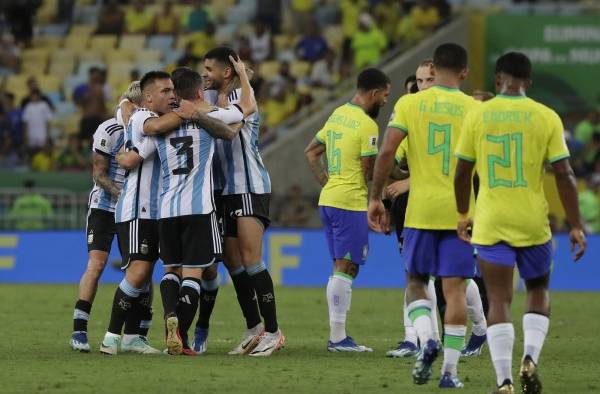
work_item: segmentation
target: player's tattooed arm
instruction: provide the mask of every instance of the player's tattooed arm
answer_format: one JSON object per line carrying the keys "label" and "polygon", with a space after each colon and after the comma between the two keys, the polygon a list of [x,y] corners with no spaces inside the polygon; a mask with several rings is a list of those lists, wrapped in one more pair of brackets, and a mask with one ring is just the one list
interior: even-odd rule
{"label": "player's tattooed arm", "polygon": [[255,99],[252,90],[249,79],[244,62],[240,59],[234,59],[231,55],[229,58],[233,65],[239,79],[241,88],[241,95],[239,104],[243,112],[245,118],[255,112],[257,108]]}
{"label": "player's tattooed arm", "polygon": [[163,115],[159,117],[153,117],[148,119],[144,122],[143,131],[144,135],[155,135],[167,133],[172,131],[180,126],[183,120],[181,116],[175,111]]}
{"label": "player's tattooed arm", "polygon": [[326,150],[326,146],[315,139],[312,139],[311,141],[305,149],[304,153],[313,174],[321,186],[325,186],[328,181],[328,174],[324,165],[322,157]]}
{"label": "player's tattooed arm", "polygon": [[366,183],[369,183],[372,179],[373,175],[373,171],[375,160],[375,156],[370,156],[368,157],[362,157],[361,160],[361,165],[363,173],[365,180]]}
{"label": "player's tattooed arm", "polygon": [[119,165],[123,168],[130,170],[136,168],[144,160],[138,153],[133,150],[128,151],[120,151],[116,156],[116,160]]}
{"label": "player's tattooed arm", "polygon": [[202,128],[205,130],[215,138],[227,140],[233,140],[238,134],[241,128],[240,125],[242,124],[232,125],[227,125],[222,121],[211,117],[207,114],[200,110],[196,110],[192,116],[191,120],[198,124]]}
{"label": "player's tattooed arm", "polygon": [[94,152],[93,155],[93,178],[96,184],[109,193],[115,198],[119,196],[120,190],[118,186],[112,181],[108,175],[110,166],[110,158],[101,154]]}

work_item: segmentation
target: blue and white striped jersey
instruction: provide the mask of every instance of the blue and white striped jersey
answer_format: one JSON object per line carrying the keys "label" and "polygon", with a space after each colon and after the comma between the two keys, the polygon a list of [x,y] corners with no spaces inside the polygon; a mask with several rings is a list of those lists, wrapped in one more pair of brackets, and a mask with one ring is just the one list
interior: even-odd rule
{"label": "blue and white striped jersey", "polygon": [[[176,130],[166,135],[156,136],[145,140],[143,144],[139,146],[138,152],[144,160],[153,156],[157,152],[160,159],[161,169],[162,187],[160,195],[160,218],[167,218],[191,215],[209,214],[214,211],[212,163],[214,153],[215,139],[207,132],[194,122],[186,121]],[[234,106],[224,109],[217,109],[207,115],[230,124],[242,122],[243,116],[242,112]]]}
{"label": "blue and white striped jersey", "polygon": [[[233,141],[217,140],[215,150],[216,165],[220,166],[222,176],[224,184],[217,186],[222,186],[222,194],[226,195],[250,193],[263,194],[271,192],[271,181],[258,149],[260,118],[258,111],[245,118],[245,123],[239,134]],[[212,105],[217,105],[218,93],[213,90],[204,91],[204,99]],[[240,103],[241,89],[237,89],[229,95],[229,105]]]}
{"label": "blue and white striped jersey", "polygon": [[[115,220],[117,223],[124,222],[136,219],[158,219],[158,200],[160,184],[160,161],[157,155],[144,160],[137,168],[129,171],[125,179],[124,185],[115,210]],[[152,138],[143,134],[143,126],[147,119],[158,116],[157,114],[145,108],[140,108],[134,112],[129,121],[125,137],[125,147],[131,149],[141,146],[145,140]]]}
{"label": "blue and white striped jersey", "polygon": [[[93,136],[93,152],[105,156],[110,160],[109,166],[108,176],[120,189],[124,182],[125,170],[117,165],[115,156],[122,146],[124,141],[124,130],[122,126],[118,125],[115,118],[112,118],[99,125]],[[103,189],[95,183],[93,188],[89,196],[89,201],[88,205],[90,209],[100,209],[114,213],[117,200],[111,194]]]}

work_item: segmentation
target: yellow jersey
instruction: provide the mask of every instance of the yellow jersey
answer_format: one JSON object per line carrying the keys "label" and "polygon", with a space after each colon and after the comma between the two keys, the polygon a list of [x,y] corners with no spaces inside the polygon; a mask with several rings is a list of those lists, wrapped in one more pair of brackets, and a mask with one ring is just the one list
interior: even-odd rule
{"label": "yellow jersey", "polygon": [[462,159],[475,162],[477,172],[481,181],[476,204],[472,242],[481,245],[492,245],[502,241],[514,247],[523,247],[543,244],[551,238],[548,216],[548,208],[543,188],[544,165],[546,161],[552,163],[570,156],[564,139],[562,122],[557,114],[546,106],[524,96],[499,96],[486,102],[467,116],[455,154]]}
{"label": "yellow jersey", "polygon": [[405,223],[406,227],[431,230],[452,230],[456,228],[457,218],[454,190],[454,177],[457,159],[453,155],[465,116],[473,108],[479,105],[477,101],[459,90],[438,86],[434,86],[424,91],[402,96],[396,104],[388,128],[395,128],[407,133],[406,155],[410,174],[410,191]]}
{"label": "yellow jersey", "polygon": [[408,150],[408,139],[406,138],[402,140],[396,151],[395,158],[397,163],[399,163],[407,156]]}
{"label": "yellow jersey", "polygon": [[317,134],[315,138],[326,147],[326,152],[329,180],[320,193],[319,205],[355,211],[367,211],[367,203],[368,191],[361,163],[361,158],[375,155],[379,152],[377,146],[378,136],[378,127],[374,120],[360,107],[351,103],[348,103],[337,108],[328,119],[324,126]]}

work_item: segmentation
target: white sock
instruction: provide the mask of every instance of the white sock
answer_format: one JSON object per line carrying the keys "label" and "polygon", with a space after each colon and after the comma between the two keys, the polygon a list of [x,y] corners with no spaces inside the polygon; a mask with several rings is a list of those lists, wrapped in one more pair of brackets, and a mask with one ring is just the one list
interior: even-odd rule
{"label": "white sock", "polygon": [[438,321],[437,298],[435,288],[435,279],[429,279],[427,287],[427,295],[431,303],[431,316],[432,328],[434,337],[438,342],[440,339],[440,335]]}
{"label": "white sock", "polygon": [[351,299],[351,294],[352,278],[346,274],[335,272],[333,276],[330,277],[327,287],[327,299],[329,311],[330,331],[330,341],[336,343],[346,338],[346,333],[345,328],[347,312],[349,310]]}
{"label": "white sock", "polygon": [[532,313],[528,313],[523,316],[524,347],[523,359],[528,355],[531,357],[535,364],[538,364],[539,357],[549,328],[549,318],[543,315]]}
{"label": "white sock", "polygon": [[512,383],[512,352],[514,341],[514,328],[512,323],[500,323],[488,327],[487,334],[488,345],[496,373],[498,386],[501,386],[506,379],[510,379]]}
{"label": "white sock", "polygon": [[487,324],[483,308],[478,286],[474,280],[470,279],[469,278],[466,290],[466,299],[468,315],[473,323],[472,334],[479,336],[482,336],[486,334]]}
{"label": "white sock", "polygon": [[442,374],[450,372],[452,376],[457,376],[457,367],[460,356],[465,344],[466,326],[462,325],[450,325],[446,324],[444,328],[444,359],[442,369]]}
{"label": "white sock", "polygon": [[406,301],[407,297],[406,296],[407,292],[405,288],[403,307],[404,329],[404,341],[410,342],[416,345],[417,343],[417,334],[416,330],[413,326],[408,314],[408,309]]}
{"label": "white sock", "polygon": [[422,346],[425,346],[428,340],[433,338],[433,334],[431,318],[431,301],[425,299],[421,299],[412,302],[407,306],[409,315]]}

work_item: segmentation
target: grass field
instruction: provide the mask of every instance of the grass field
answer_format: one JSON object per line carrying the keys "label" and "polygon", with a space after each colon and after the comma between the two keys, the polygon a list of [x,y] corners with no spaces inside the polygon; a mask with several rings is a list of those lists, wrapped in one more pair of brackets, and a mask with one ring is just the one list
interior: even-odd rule
{"label": "grass field", "polygon": [[[276,290],[280,324],[287,338],[286,349],[270,358],[258,359],[225,355],[235,344],[244,327],[232,288],[227,286],[221,289],[211,324],[208,353],[200,357],[138,356],[128,354],[111,357],[100,355],[98,346],[107,325],[114,286],[102,286],[99,290],[90,321],[90,341],[93,349],[90,354],[74,353],[67,345],[71,330],[72,309],[76,293],[76,286],[24,285],[1,285],[0,290],[0,315],[2,323],[0,349],[0,393],[186,393],[191,392],[218,393],[288,393],[292,392],[321,393],[428,393],[441,391],[437,388],[440,363],[436,363],[434,378],[427,386],[414,386],[410,377],[413,359],[392,360],[384,357],[385,351],[394,346],[401,334],[401,319],[402,291],[354,289],[348,332],[359,341],[376,349],[372,354],[328,354],[325,349],[328,330],[327,310],[323,289],[283,288]],[[600,294],[586,293],[553,293],[553,313],[550,332],[542,355],[540,371],[547,393],[600,393],[600,371],[598,335],[600,331]],[[463,393],[487,393],[495,380],[487,348],[480,358],[469,358],[460,364],[459,373],[466,385]],[[523,310],[523,296],[518,295],[513,309],[517,336],[516,359],[520,358],[522,336],[519,317]],[[157,346],[162,344],[161,306],[158,296],[155,300],[156,313],[150,341]]]}

